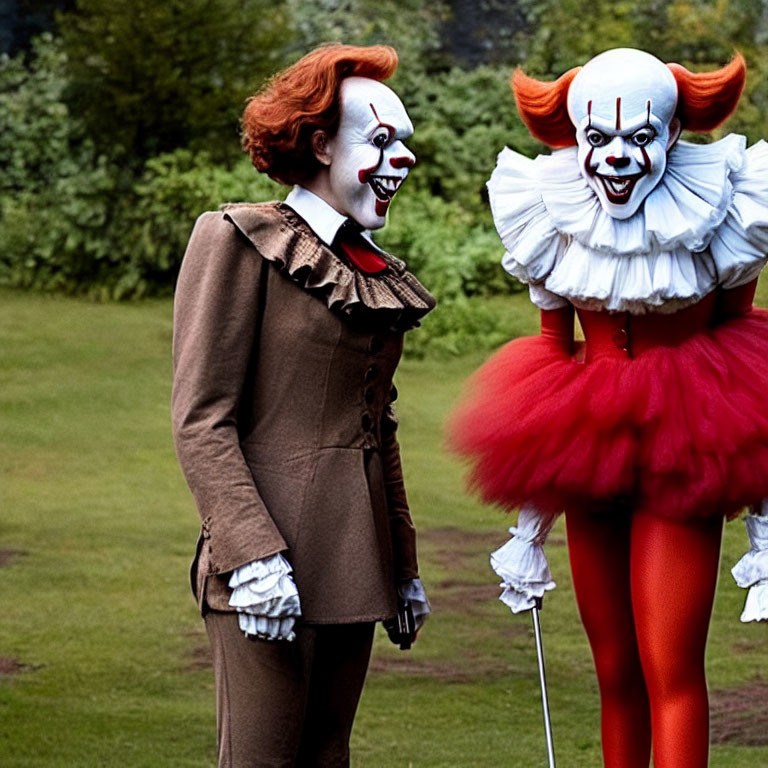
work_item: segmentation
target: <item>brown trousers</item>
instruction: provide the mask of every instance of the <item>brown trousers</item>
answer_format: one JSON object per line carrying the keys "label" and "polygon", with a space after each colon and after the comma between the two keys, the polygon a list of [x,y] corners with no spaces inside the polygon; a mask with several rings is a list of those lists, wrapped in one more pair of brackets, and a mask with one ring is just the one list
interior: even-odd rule
{"label": "brown trousers", "polygon": [[210,612],[204,617],[212,650],[216,688],[218,751],[218,768],[346,768],[349,764],[349,739],[369,662],[375,623],[337,625],[298,625],[294,642],[275,642],[246,638],[239,628],[236,613]]}

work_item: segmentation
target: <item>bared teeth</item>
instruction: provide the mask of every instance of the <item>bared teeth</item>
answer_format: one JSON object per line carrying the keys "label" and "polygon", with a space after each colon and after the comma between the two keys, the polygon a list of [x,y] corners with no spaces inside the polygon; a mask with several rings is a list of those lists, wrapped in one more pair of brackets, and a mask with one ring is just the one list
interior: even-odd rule
{"label": "bared teeth", "polygon": [[641,173],[624,176],[611,176],[598,174],[598,178],[602,181],[605,190],[612,202],[617,203],[622,203],[629,199],[636,181],[644,174]]}
{"label": "bared teeth", "polygon": [[607,178],[607,181],[615,193],[620,194],[626,191],[630,184],[631,179],[621,179]]}
{"label": "bared teeth", "polygon": [[369,180],[376,195],[381,199],[389,199],[395,194],[403,180],[403,177],[381,176],[372,176]]}

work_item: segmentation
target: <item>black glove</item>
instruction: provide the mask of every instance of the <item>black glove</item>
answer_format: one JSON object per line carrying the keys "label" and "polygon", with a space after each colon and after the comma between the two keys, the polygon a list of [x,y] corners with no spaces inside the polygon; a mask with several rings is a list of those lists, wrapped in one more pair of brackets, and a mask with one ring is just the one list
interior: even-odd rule
{"label": "black glove", "polygon": [[399,646],[401,650],[406,650],[410,649],[415,638],[416,632],[416,628],[412,606],[409,600],[398,599],[398,611],[395,618],[382,622],[385,628],[391,641],[395,644]]}

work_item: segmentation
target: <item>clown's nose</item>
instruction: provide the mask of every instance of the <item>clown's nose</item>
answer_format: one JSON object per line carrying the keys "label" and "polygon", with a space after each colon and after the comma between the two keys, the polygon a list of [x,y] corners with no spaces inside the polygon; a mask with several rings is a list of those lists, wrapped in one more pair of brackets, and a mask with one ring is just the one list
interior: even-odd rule
{"label": "clown's nose", "polygon": [[606,157],[606,162],[613,167],[618,168],[623,168],[629,165],[631,159],[627,157],[618,157],[611,155]]}

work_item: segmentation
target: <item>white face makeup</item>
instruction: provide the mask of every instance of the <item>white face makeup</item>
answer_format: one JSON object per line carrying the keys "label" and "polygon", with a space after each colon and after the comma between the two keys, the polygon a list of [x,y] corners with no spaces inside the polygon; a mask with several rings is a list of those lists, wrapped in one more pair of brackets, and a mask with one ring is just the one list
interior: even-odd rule
{"label": "white face makeup", "polygon": [[400,100],[392,90],[380,82],[369,78],[352,77],[344,79],[341,86],[341,117],[337,134],[328,141],[331,204],[341,213],[350,217],[366,229],[379,229],[386,223],[386,216],[391,200],[415,163],[415,157],[402,142],[413,134],[413,126]]}
{"label": "white face makeup", "polygon": [[604,211],[616,219],[627,219],[637,211],[647,196],[658,184],[666,169],[667,153],[679,135],[679,123],[673,121],[677,100],[677,86],[674,78],[667,66],[650,54],[634,49],[614,49],[601,54],[588,62],[578,73],[571,84],[568,95],[568,113],[576,129],[579,165],[584,176],[597,195]]}

